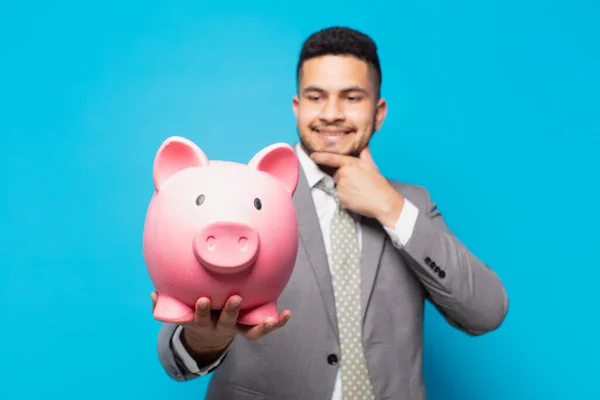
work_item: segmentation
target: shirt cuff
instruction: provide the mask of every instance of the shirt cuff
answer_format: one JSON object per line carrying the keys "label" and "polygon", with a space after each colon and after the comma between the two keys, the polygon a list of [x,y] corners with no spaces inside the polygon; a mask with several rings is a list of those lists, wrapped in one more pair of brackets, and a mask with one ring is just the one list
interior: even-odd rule
{"label": "shirt cuff", "polygon": [[399,249],[405,247],[412,236],[415,224],[419,213],[419,209],[407,199],[405,197],[403,208],[393,229],[384,226],[384,228],[391,239],[394,246]]}
{"label": "shirt cuff", "polygon": [[199,376],[203,376],[213,371],[221,362],[225,356],[227,352],[227,350],[213,363],[203,368],[199,368],[197,363],[185,348],[181,340],[181,334],[184,328],[180,325],[175,329],[172,339],[172,346],[173,350],[178,357],[183,363],[188,370],[192,373]]}

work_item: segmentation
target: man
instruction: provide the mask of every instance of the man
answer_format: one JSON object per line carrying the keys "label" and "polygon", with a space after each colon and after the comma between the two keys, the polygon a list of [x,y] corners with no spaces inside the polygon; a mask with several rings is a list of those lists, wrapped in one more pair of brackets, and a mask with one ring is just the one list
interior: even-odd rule
{"label": "man", "polygon": [[209,311],[210,300],[202,297],[196,304],[196,323],[183,326],[164,324],[159,335],[158,348],[160,360],[168,375],[179,381],[187,381],[214,371],[207,395],[208,399],[362,400],[367,399],[426,399],[422,375],[423,302],[430,300],[451,325],[471,335],[480,335],[498,328],[506,316],[508,302],[504,287],[494,272],[467,249],[451,232],[424,188],[385,179],[378,170],[368,148],[370,138],[381,126],[387,111],[386,101],[380,96],[381,72],[375,43],[367,36],[354,30],[334,27],[314,33],[303,45],[297,70],[298,92],[293,101],[300,141],[296,148],[301,167],[300,179],[294,198],[298,216],[301,241],[294,272],[278,303],[282,311],[279,321],[269,319],[259,326],[245,327],[236,323],[241,297],[232,296],[222,312],[215,316]]}

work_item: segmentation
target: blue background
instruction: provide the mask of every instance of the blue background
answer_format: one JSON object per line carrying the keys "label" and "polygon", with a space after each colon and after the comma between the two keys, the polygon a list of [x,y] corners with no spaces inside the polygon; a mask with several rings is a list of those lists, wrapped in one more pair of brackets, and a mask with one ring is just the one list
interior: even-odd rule
{"label": "blue background", "polygon": [[455,233],[479,256],[494,267],[507,286],[511,301],[509,315],[500,331],[473,339],[451,328],[429,306],[426,327],[425,371],[430,399],[460,400],[501,399],[598,399],[599,339],[597,324],[598,252],[598,187],[600,127],[600,4],[596,1],[436,1],[375,3],[339,1],[323,2],[262,2],[258,5],[189,1],[103,2],[3,2],[0,13],[0,266],[0,399],[201,399],[210,377],[183,384],[169,380],[157,361],[156,342],[159,324],[151,318],[150,284],[142,258],[141,237],[147,203],[152,193],[152,160],[159,145],[168,135],[183,135],[197,142],[210,157],[247,162],[256,150],[274,142],[297,140],[291,98],[295,91],[294,70],[301,43],[312,31],[338,23],[369,32],[378,43],[384,71],[383,93],[390,105],[389,117],[371,145],[380,169],[390,177],[427,186]]}

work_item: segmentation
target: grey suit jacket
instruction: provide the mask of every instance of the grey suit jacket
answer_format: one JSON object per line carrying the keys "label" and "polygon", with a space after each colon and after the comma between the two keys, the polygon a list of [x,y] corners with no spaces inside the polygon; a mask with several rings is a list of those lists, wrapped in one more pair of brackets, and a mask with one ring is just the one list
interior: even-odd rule
{"label": "grey suit jacket", "polygon": [[[450,231],[426,190],[419,186],[390,181],[397,190],[420,210],[411,239],[402,250],[395,248],[378,221],[363,218],[362,295],[361,307],[363,314],[363,340],[369,372],[377,399],[424,400],[426,396],[422,373],[423,318],[425,301],[429,300],[453,326],[471,335],[479,335],[498,328],[507,314],[508,299],[503,285],[495,273],[467,249]],[[294,271],[278,302],[279,309],[290,309],[293,314],[285,327],[253,342],[237,336],[211,380],[206,399],[247,400],[256,399],[309,400],[331,400],[339,364],[336,360],[340,353],[333,293],[327,258],[314,205],[306,179],[301,169],[298,187],[294,195],[298,218],[301,241]],[[170,345],[176,325],[164,323],[158,337],[158,351],[160,362],[169,376],[179,382],[196,379],[175,356]]]}

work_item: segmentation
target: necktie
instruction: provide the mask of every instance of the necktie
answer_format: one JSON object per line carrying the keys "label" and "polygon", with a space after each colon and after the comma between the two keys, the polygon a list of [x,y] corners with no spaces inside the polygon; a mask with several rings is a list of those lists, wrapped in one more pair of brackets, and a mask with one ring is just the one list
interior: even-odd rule
{"label": "necktie", "polygon": [[374,399],[373,393],[369,377],[361,339],[362,326],[360,280],[360,252],[355,222],[351,214],[342,207],[339,201],[336,189],[326,187],[325,182],[321,181],[315,186],[333,197],[338,205],[332,222],[331,233],[331,241],[332,279],[340,339],[341,353],[342,392],[344,400],[363,400]]}

